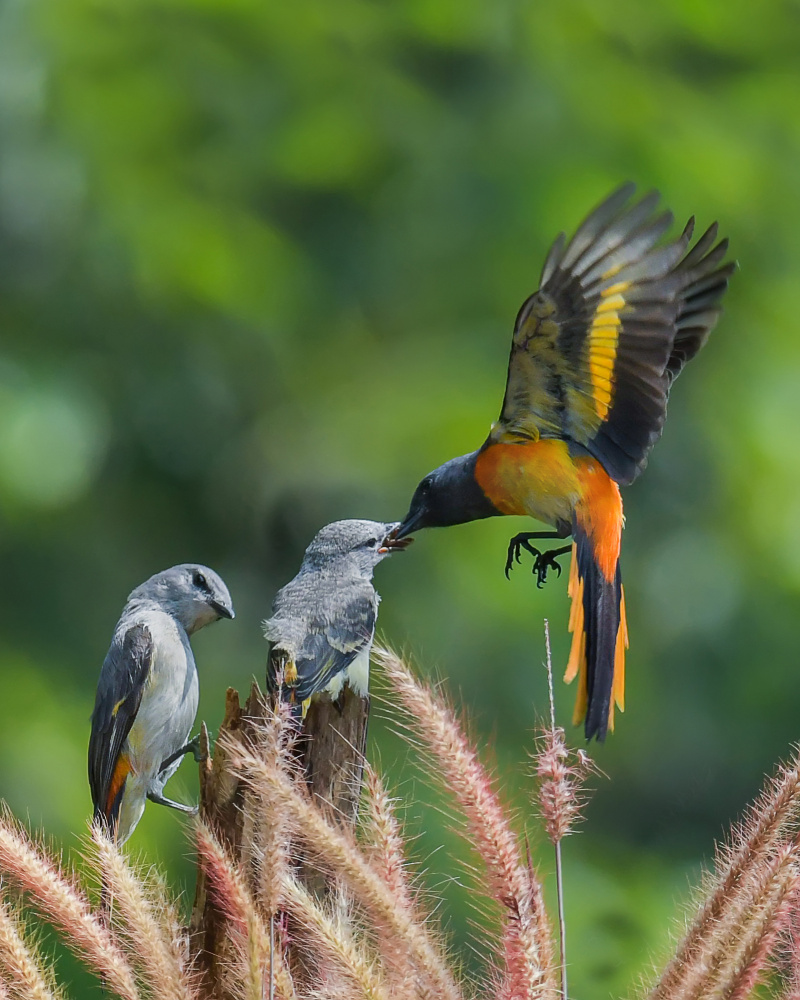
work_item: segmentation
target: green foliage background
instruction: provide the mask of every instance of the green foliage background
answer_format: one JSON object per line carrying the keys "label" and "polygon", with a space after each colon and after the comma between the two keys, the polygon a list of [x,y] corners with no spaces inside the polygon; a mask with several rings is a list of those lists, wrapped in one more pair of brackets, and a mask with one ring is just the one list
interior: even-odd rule
{"label": "green foliage background", "polygon": [[[143,577],[180,560],[208,561],[228,580],[239,615],[197,636],[204,719],[218,726],[226,687],[262,677],[265,651],[259,624],[317,527],[338,517],[400,518],[418,478],[443,460],[478,446],[500,406],[512,317],[532,289],[550,240],[625,178],[660,189],[681,223],[694,212],[701,227],[718,217],[740,264],[718,332],[675,387],[667,429],[643,478],[627,491],[624,563],[631,635],[627,713],[596,758],[603,770],[584,833],[565,848],[573,994],[620,995],[664,952],[675,906],[712,842],[799,733],[798,612],[800,605],[800,183],[800,8],[796,2],[580,0],[295,0],[0,0],[0,793],[17,813],[71,845],[90,812],[84,754],[96,677],[124,597]],[[538,592],[522,569],[507,583],[501,570],[507,539],[523,522],[497,519],[419,536],[412,552],[379,567],[385,637],[437,670],[495,751],[504,784],[535,834],[524,774],[532,727],[545,704],[542,617],[551,618],[559,670],[567,653],[565,578]],[[428,883],[447,895],[454,938],[465,941],[471,917],[455,838],[438,812],[416,804],[438,799],[414,774],[379,712],[372,730],[377,750],[409,804],[407,819]],[[181,817],[151,807],[131,844],[190,886],[190,853]],[[184,765],[175,793],[196,795],[194,770]],[[568,725],[573,693],[558,686],[559,714]]]}

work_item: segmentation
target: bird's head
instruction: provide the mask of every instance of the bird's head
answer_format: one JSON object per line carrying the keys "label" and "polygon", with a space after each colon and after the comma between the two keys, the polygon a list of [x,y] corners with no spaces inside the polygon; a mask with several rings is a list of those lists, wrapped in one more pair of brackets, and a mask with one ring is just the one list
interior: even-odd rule
{"label": "bird's head", "polygon": [[500,513],[483,493],[475,478],[475,468],[478,452],[452,459],[426,475],[416,488],[408,511],[397,532],[396,538],[402,539],[421,528],[450,526],[488,517]]}
{"label": "bird's head", "polygon": [[227,587],[219,575],[208,567],[198,564],[181,564],[156,574],[131,593],[130,600],[145,600],[155,602],[180,622],[189,634],[222,617],[232,619],[235,615],[230,594]]}
{"label": "bird's head", "polygon": [[343,572],[347,566],[370,578],[378,562],[395,551],[401,551],[409,545],[410,539],[399,540],[395,534],[399,526],[398,522],[389,523],[352,519],[333,522],[321,529],[306,549],[303,565],[307,568],[334,568],[341,566]]}

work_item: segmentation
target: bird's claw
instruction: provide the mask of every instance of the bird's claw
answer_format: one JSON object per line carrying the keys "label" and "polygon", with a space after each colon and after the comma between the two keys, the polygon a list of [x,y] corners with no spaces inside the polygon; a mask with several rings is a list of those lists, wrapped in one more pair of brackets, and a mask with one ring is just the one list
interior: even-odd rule
{"label": "bird's claw", "polygon": [[546,582],[548,572],[551,568],[556,570],[559,578],[563,569],[556,559],[556,554],[554,550],[549,550],[544,552],[537,552],[533,563],[532,572],[537,578],[537,588],[541,589]]}
{"label": "bird's claw", "polygon": [[208,754],[200,749],[201,734],[199,733],[186,743],[187,748],[187,752],[191,752],[196,763],[204,763],[208,758]]}
{"label": "bird's claw", "polygon": [[196,763],[204,763],[208,758],[208,754],[200,749],[201,734],[198,734],[163,761],[159,770],[159,774],[162,773],[176,761],[188,754],[191,753]]}
{"label": "bird's claw", "polygon": [[542,588],[546,582],[549,569],[555,569],[557,576],[561,576],[562,566],[556,561],[559,556],[564,554],[569,548],[542,551],[534,547],[527,536],[523,533],[513,537],[509,543],[505,568],[505,574],[508,579],[512,568],[521,561],[521,553],[524,548],[533,558],[532,574],[536,576],[537,582],[537,588]]}
{"label": "bird's claw", "polygon": [[510,572],[513,568],[515,563],[521,563],[521,552],[523,548],[527,551],[537,560],[541,555],[540,551],[531,545],[525,534],[520,534],[513,537],[509,542],[505,567],[505,577],[510,580]]}

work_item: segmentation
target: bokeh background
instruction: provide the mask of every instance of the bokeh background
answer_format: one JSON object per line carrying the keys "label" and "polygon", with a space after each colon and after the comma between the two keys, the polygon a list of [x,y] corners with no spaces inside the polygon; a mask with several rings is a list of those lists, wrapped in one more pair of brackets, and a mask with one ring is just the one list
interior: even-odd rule
{"label": "bokeh background", "polygon": [[[716,334],[674,388],[667,428],[644,476],[625,493],[624,567],[631,634],[627,712],[595,757],[608,779],[598,779],[584,830],[565,850],[573,994],[622,996],[661,955],[689,884],[718,836],[800,732],[800,240],[800,7],[796,2],[567,0],[527,4],[511,0],[296,0],[0,0],[0,795],[21,815],[72,850],[90,812],[85,755],[96,676],[128,590],[156,570],[186,559],[208,562],[229,582],[239,615],[196,636],[204,719],[218,726],[226,687],[263,677],[265,647],[259,627],[276,589],[294,573],[310,536],[328,520],[348,516],[399,518],[418,479],[439,462],[477,447],[500,408],[513,315],[534,286],[549,242],[625,178],[659,188],[679,219],[720,220],[740,263]],[[499,519],[419,536],[412,551],[379,567],[383,635],[441,677],[491,752],[549,871],[530,805],[525,761],[545,699],[542,618],[551,618],[557,669],[568,654],[566,578],[537,591],[525,569],[503,579],[505,543],[524,523]],[[458,842],[378,708],[372,746],[408,803],[406,818],[428,884],[446,897],[445,919],[457,945],[467,946],[471,915]],[[191,852],[182,817],[150,806],[131,844],[192,895]],[[195,770],[187,763],[172,786],[177,795],[196,796]],[[569,726],[573,693],[558,683],[558,716]]]}

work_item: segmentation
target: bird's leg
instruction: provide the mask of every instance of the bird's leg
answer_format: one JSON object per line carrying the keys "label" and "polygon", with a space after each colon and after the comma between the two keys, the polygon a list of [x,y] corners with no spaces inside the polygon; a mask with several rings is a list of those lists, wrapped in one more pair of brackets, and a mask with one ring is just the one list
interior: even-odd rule
{"label": "bird's leg", "polygon": [[149,801],[171,808],[189,815],[196,815],[199,810],[198,805],[190,806],[176,802],[165,797],[159,793],[151,790],[146,794]]}
{"label": "bird's leg", "polygon": [[534,557],[534,573],[537,561],[542,558],[542,552],[530,544],[531,539],[559,539],[565,537],[563,531],[547,531],[545,532],[525,532],[518,534],[511,539],[508,548],[505,569],[505,574],[508,579],[515,562],[520,563],[520,555],[523,548]]}
{"label": "bird's leg", "polygon": [[196,763],[202,763],[207,759],[207,755],[200,751],[200,734],[198,734],[162,762],[159,772],[160,774],[165,770],[173,763],[187,754],[192,753]]}
{"label": "bird's leg", "polygon": [[537,554],[534,560],[532,571],[537,577],[537,587],[541,588],[546,581],[547,573],[550,568],[554,568],[560,577],[562,568],[556,560],[559,556],[563,555],[571,551],[572,547],[570,544],[561,548],[548,550]]}

